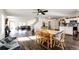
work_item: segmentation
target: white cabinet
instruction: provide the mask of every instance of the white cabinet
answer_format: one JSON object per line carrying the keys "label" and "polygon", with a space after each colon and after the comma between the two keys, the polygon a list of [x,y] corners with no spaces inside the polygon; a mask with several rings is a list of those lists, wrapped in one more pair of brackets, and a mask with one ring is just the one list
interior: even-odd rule
{"label": "white cabinet", "polygon": [[73,18],[69,19],[65,19],[66,23],[70,23],[71,20],[76,20],[79,24],[79,18]]}
{"label": "white cabinet", "polygon": [[65,31],[65,27],[60,27],[60,31]]}
{"label": "white cabinet", "polygon": [[73,35],[73,27],[68,27],[62,26],[61,28],[60,26],[60,31],[64,31],[65,34],[68,34]]}
{"label": "white cabinet", "polygon": [[74,35],[73,34],[73,27],[66,27],[65,30],[66,34]]}

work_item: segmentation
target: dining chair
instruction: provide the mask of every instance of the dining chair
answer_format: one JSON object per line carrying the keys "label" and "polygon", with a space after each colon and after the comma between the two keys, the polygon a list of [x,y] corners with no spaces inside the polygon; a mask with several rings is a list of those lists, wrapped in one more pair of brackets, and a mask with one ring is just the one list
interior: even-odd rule
{"label": "dining chair", "polygon": [[49,33],[46,31],[37,31],[36,33],[37,41],[38,43],[44,46],[44,43],[46,43],[46,47],[50,48],[49,47],[49,45],[50,33]]}
{"label": "dining chair", "polygon": [[48,32],[44,32],[42,36],[43,36],[42,43],[42,44],[46,43],[46,47],[48,47],[49,49],[50,41],[49,43],[50,37],[50,33]]}
{"label": "dining chair", "polygon": [[65,46],[64,42],[65,34],[64,35],[63,31],[60,32],[54,35],[53,39],[54,39],[53,47],[57,45],[57,46],[62,48],[63,50]]}
{"label": "dining chair", "polygon": [[36,30],[36,42],[40,44],[41,44],[43,37],[43,33],[42,32],[38,30],[37,32]]}
{"label": "dining chair", "polygon": [[36,31],[36,42],[39,43],[40,37],[40,32],[38,31]]}

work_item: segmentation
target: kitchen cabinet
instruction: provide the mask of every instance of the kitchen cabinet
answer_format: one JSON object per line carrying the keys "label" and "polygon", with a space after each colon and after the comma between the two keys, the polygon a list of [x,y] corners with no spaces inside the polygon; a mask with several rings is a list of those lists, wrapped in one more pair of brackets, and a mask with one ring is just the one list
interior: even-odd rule
{"label": "kitchen cabinet", "polygon": [[73,35],[73,27],[67,26],[61,26],[59,27],[60,31],[64,31],[65,34]]}

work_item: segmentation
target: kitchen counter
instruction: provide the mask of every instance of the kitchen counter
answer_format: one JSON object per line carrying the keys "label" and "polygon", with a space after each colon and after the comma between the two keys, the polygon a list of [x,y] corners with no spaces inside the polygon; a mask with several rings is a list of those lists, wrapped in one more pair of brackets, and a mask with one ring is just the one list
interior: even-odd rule
{"label": "kitchen counter", "polygon": [[65,34],[73,35],[73,27],[71,26],[60,26],[59,29],[61,32],[63,30]]}

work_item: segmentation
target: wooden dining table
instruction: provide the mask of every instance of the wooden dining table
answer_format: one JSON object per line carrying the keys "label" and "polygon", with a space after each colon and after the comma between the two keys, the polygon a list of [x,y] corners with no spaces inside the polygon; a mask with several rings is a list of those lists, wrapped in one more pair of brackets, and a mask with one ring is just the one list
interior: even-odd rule
{"label": "wooden dining table", "polygon": [[43,32],[43,34],[46,32],[50,33],[50,38],[49,41],[50,39],[49,43],[51,45],[49,45],[51,49],[52,47],[53,42],[52,44],[53,36],[59,32],[58,30],[54,30],[44,29],[38,29],[39,32]]}
{"label": "wooden dining table", "polygon": [[[28,37],[19,37],[17,38],[18,43],[20,44],[21,48],[25,49],[25,50],[28,50],[34,48],[34,49],[38,48],[36,43],[35,43],[37,39],[36,39],[36,35],[35,36],[28,36]],[[52,38],[55,34],[58,33],[59,31],[56,30],[49,30],[49,29],[38,29],[39,32],[42,32],[44,33],[47,32],[50,33],[50,39],[49,39],[50,41],[49,42],[50,45],[49,46],[50,46],[50,48],[52,48],[52,44],[54,43],[52,42],[53,38]],[[31,41],[35,41],[35,42],[31,42]],[[35,46],[36,46],[36,47]],[[35,47],[35,48],[34,47]]]}

